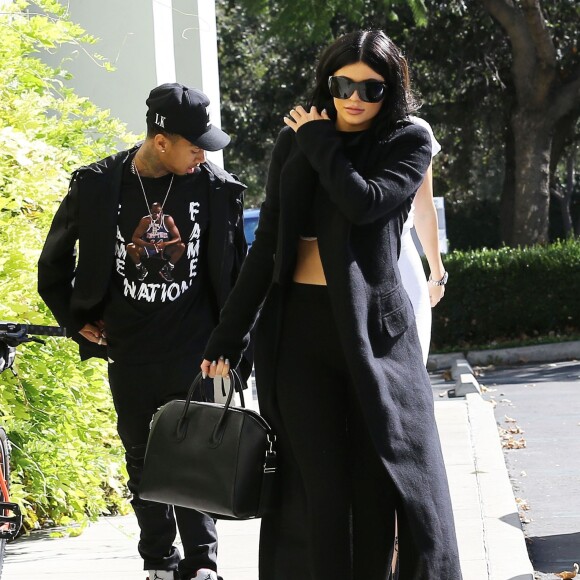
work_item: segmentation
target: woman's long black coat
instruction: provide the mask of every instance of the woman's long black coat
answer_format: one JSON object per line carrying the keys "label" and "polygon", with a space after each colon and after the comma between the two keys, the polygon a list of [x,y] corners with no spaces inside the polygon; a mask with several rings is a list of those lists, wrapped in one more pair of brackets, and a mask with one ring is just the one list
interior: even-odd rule
{"label": "woman's long black coat", "polygon": [[[291,279],[295,264],[296,248],[304,213],[312,206],[313,191],[317,191],[316,220],[319,249],[340,338],[372,437],[386,469],[400,493],[401,505],[398,514],[403,528],[408,526],[419,555],[413,577],[400,580],[459,580],[461,576],[448,485],[434,416],[432,389],[423,362],[410,301],[401,284],[397,263],[400,247],[400,234],[414,195],[431,160],[429,135],[422,127],[403,122],[382,142],[367,131],[354,157],[345,155],[342,139],[330,121],[313,121],[302,126],[296,134],[291,128],[282,129],[273,152],[268,179],[266,199],[262,207],[256,237],[234,289],[222,313],[221,322],[209,341],[205,358],[214,360],[221,355],[228,356],[233,365],[239,360],[255,318],[265,298],[256,330],[256,376],[261,412],[282,432],[275,397],[277,335],[284,289]],[[285,566],[270,555],[280,552],[279,539],[262,535],[261,548],[261,578],[268,580],[283,578],[276,572]],[[301,522],[293,522],[298,530]]]}

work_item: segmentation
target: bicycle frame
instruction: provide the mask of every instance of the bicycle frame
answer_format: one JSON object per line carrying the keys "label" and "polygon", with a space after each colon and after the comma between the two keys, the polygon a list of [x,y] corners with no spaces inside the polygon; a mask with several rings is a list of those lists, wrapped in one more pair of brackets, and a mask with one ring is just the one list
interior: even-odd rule
{"label": "bicycle frame", "polygon": [[[0,321],[0,344],[3,348],[0,368],[0,372],[11,369],[14,374],[13,366],[16,346],[30,341],[45,343],[42,339],[29,336],[31,334],[50,336],[66,336],[66,331],[63,327],[31,325]],[[10,458],[9,445],[4,429],[1,427],[3,438],[0,452],[2,456],[0,464],[0,500],[0,527],[0,541],[14,539],[20,530],[23,518],[19,505],[10,501],[9,490],[9,483],[6,476],[9,472],[9,462]]]}
{"label": "bicycle frame", "polygon": [[[0,472],[0,489],[2,496],[8,501],[0,501],[0,539],[6,539],[11,540],[16,537],[22,525],[23,517],[19,505],[9,501],[9,495],[7,483],[1,469]],[[13,515],[8,515],[10,513]]]}

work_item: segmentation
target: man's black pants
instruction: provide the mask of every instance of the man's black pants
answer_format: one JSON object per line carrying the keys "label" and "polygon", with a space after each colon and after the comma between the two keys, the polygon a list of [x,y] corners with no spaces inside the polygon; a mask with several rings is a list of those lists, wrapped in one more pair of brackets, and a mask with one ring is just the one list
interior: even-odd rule
{"label": "man's black pants", "polygon": [[[109,381],[117,414],[117,428],[126,452],[127,469],[129,477],[128,486],[133,496],[132,503],[141,531],[138,549],[144,561],[144,570],[178,570],[183,580],[194,577],[197,570],[203,568],[217,570],[217,535],[214,519],[194,510],[143,500],[138,496],[138,488],[142,474],[146,445],[152,416],[160,406],[171,400],[185,398],[190,385],[198,371],[202,356],[189,356],[170,359],[163,357],[156,362],[148,362],[144,364],[123,364],[117,361],[109,364]],[[184,552],[183,560],[174,543],[176,536],[176,525],[179,530]],[[213,384],[211,388],[207,394],[213,398]],[[167,473],[165,477],[170,478],[175,474]]]}

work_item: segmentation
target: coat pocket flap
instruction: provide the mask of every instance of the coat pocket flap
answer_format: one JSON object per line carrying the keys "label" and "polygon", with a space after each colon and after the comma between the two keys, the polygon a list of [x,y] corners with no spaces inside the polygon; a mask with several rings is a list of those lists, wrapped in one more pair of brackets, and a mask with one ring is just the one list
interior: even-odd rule
{"label": "coat pocket flap", "polygon": [[398,308],[387,313],[383,313],[382,317],[383,327],[392,338],[401,334],[409,327],[409,319],[404,304]]}
{"label": "coat pocket flap", "polygon": [[403,333],[409,326],[410,318],[406,302],[407,298],[402,287],[399,285],[380,297],[380,309],[383,329],[390,337],[395,337]]}

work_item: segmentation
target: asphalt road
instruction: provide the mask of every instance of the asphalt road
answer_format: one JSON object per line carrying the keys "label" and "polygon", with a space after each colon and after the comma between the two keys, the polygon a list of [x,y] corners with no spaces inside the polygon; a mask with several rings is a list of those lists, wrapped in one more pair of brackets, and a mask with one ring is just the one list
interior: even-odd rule
{"label": "asphalt road", "polygon": [[484,388],[483,398],[495,402],[495,416],[500,428],[508,471],[518,505],[530,556],[538,580],[558,579],[553,573],[573,569],[574,562],[580,562],[580,428],[580,361],[503,368],[488,367],[474,370],[480,383]]}

